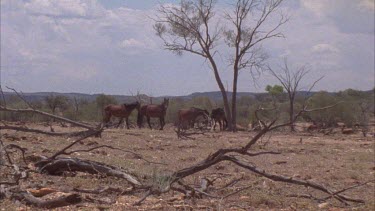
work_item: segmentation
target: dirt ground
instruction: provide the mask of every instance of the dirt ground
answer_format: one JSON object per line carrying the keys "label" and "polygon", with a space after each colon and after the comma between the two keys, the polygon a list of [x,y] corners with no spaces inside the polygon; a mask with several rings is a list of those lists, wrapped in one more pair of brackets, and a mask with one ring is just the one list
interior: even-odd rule
{"label": "dirt ground", "polygon": [[[58,210],[209,210],[315,210],[319,209],[336,210],[350,209],[357,210],[375,210],[375,184],[371,183],[345,192],[348,196],[365,200],[366,204],[354,204],[350,207],[346,207],[335,199],[329,199],[326,204],[312,199],[292,196],[299,194],[311,195],[317,198],[323,198],[327,195],[315,190],[301,186],[279,182],[274,182],[228,162],[223,162],[192,176],[184,179],[185,183],[199,186],[200,179],[204,177],[214,181],[207,193],[215,197],[204,196],[200,199],[185,198],[181,193],[172,191],[159,196],[150,196],[141,206],[135,207],[131,205],[142,197],[143,193],[128,195],[105,194],[86,197],[83,193],[84,202],[74,206],[59,208]],[[327,136],[321,133],[291,133],[274,132],[264,137],[252,150],[256,152],[263,151],[274,151],[282,153],[275,155],[262,155],[246,160],[271,173],[317,182],[333,189],[338,190],[375,179],[375,170],[374,137],[363,137],[359,134],[345,135],[338,133]],[[108,149],[100,149],[86,153],[76,153],[71,156],[98,161],[115,166],[120,166],[140,178],[147,176],[158,179],[178,169],[188,167],[204,159],[211,153],[220,148],[242,146],[254,136],[256,132],[243,132],[233,133],[229,132],[209,131],[202,134],[193,134],[190,139],[177,139],[173,126],[166,126],[164,131],[144,129],[109,129],[104,131],[102,138],[88,138],[73,149],[86,148],[105,144],[115,147],[134,151],[150,161],[163,163],[167,165],[151,164],[130,153]],[[74,176],[68,175],[63,177],[43,175],[32,173],[27,181],[22,181],[21,185],[24,189],[46,187],[57,189],[58,193],[51,194],[46,198],[71,192],[73,188],[90,189],[101,187],[118,187],[125,189],[130,187],[124,180],[81,173]],[[34,155],[43,155],[48,156],[72,142],[75,138],[54,137],[36,134],[2,130],[1,139],[6,144],[16,144],[28,149],[26,155],[29,159]],[[0,200],[0,210],[35,210],[19,203],[6,200]],[[78,128],[54,126],[56,132],[72,131]],[[46,130],[50,128],[40,124],[33,124],[27,126]],[[221,198],[244,187],[247,188],[226,198]]]}

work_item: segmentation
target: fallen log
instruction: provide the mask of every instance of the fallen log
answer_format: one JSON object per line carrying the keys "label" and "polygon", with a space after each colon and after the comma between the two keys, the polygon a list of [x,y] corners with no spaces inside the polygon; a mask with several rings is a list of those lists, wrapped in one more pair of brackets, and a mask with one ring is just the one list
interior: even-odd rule
{"label": "fallen log", "polygon": [[35,164],[39,172],[51,175],[61,175],[65,172],[82,172],[92,174],[99,174],[109,176],[113,176],[119,178],[124,179],[129,182],[133,186],[138,186],[136,187],[143,186],[136,177],[129,174],[125,172],[118,168],[98,162],[86,160],[82,160],[77,158],[56,158],[52,160],[43,160]]}
{"label": "fallen log", "polygon": [[342,130],[342,134],[353,134],[354,132],[355,131],[351,128],[343,128]]}
{"label": "fallen log", "polygon": [[45,112],[30,108],[24,109],[13,109],[0,106],[0,111],[14,112],[27,113],[36,113],[45,116],[62,121],[67,122],[73,125],[91,130],[94,130],[95,128],[91,126],[78,122],[62,117]]}
{"label": "fallen log", "polygon": [[37,197],[42,197],[51,193],[57,192],[57,190],[50,188],[42,188],[40,189],[28,189],[26,190],[34,196]]}
{"label": "fallen log", "polygon": [[67,206],[79,203],[83,200],[82,199],[79,194],[71,194],[66,196],[62,196],[55,199],[47,200],[43,200],[35,197],[29,193],[25,192],[21,192],[19,193],[13,193],[11,198],[14,199],[21,201],[28,205],[34,206],[40,208],[45,208],[50,209],[60,207]]}
{"label": "fallen log", "polygon": [[30,128],[13,126],[6,125],[4,126],[0,126],[0,130],[6,130],[4,129],[11,130],[20,131],[24,132],[37,133],[46,135],[57,136],[69,136],[69,137],[85,135],[87,133],[91,131],[92,130],[74,132],[66,133],[52,132],[35,129]]}

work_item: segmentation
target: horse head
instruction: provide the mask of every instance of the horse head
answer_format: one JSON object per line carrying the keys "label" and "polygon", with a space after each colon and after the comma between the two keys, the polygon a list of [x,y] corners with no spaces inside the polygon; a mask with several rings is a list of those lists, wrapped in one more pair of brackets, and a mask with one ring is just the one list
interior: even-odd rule
{"label": "horse head", "polygon": [[136,107],[135,107],[139,113],[141,105],[139,101],[136,101],[135,103]]}
{"label": "horse head", "polygon": [[137,109],[138,112],[140,109],[140,103],[137,101],[129,104],[124,104],[125,108],[127,109],[134,110],[132,109]]}
{"label": "horse head", "polygon": [[164,98],[162,105],[163,105],[165,109],[168,107],[169,103],[169,98]]}

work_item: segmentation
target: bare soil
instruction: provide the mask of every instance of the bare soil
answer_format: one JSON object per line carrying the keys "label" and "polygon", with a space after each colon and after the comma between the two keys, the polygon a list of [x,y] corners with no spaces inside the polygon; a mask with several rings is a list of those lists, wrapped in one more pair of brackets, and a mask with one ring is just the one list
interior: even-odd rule
{"label": "bare soil", "polygon": [[[193,176],[183,179],[188,184],[199,186],[200,178],[204,177],[214,181],[212,186],[206,191],[211,195],[221,197],[246,187],[247,189],[224,199],[203,196],[199,199],[186,198],[183,194],[174,191],[158,196],[150,196],[140,207],[131,205],[142,197],[143,193],[128,195],[107,194],[95,195],[92,203],[88,202],[91,196],[85,198],[85,194],[81,194],[86,201],[74,206],[59,208],[58,210],[193,210],[315,210],[319,209],[338,210],[348,209],[359,210],[375,210],[375,187],[372,183],[344,192],[348,196],[365,200],[366,204],[354,204],[350,208],[333,199],[329,199],[327,205],[312,199],[291,196],[301,194],[310,194],[317,198],[323,198],[327,195],[315,190],[301,186],[272,181],[227,162],[222,162]],[[327,136],[320,133],[288,133],[274,132],[269,134],[254,148],[254,152],[265,151],[275,151],[283,153],[278,155],[262,155],[246,160],[269,172],[316,182],[336,190],[351,186],[375,179],[375,170],[374,137],[362,137],[360,133],[349,135],[344,135],[339,133]],[[87,153],[76,153],[71,156],[107,163],[114,166],[119,166],[141,178],[147,175],[157,180],[177,169],[188,167],[202,160],[217,149],[244,145],[256,132],[206,132],[202,134],[192,134],[190,139],[177,139],[173,126],[167,125],[164,131],[146,129],[109,129],[104,131],[102,138],[88,138],[73,149],[93,147],[103,144],[134,151],[150,161],[163,163],[167,165],[151,164],[141,159],[133,154],[109,149],[100,149]],[[126,189],[130,187],[124,180],[80,173],[76,175],[56,176],[51,176],[32,173],[27,181],[22,181],[21,185],[23,189],[46,187],[58,189],[58,193],[51,194],[45,197],[51,197],[68,192],[73,193],[72,188],[91,189],[108,186]],[[29,160],[35,155],[43,155],[48,156],[72,142],[75,138],[53,137],[36,134],[2,130],[0,135],[5,144],[16,144],[28,149],[26,154]],[[35,209],[27,207],[21,203],[7,200],[0,200],[0,210],[16,210]],[[55,130],[61,132],[77,130],[77,128],[56,126]],[[30,127],[48,130],[43,124],[27,124]],[[237,178],[238,182],[223,188]],[[200,132],[191,130],[187,132]]]}

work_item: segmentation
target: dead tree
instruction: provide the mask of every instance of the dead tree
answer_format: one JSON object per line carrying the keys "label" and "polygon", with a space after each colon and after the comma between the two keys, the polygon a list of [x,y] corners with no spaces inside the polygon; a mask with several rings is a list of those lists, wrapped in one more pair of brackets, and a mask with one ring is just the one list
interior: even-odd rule
{"label": "dead tree", "polygon": [[[134,191],[142,191],[145,195],[134,205],[140,205],[145,199],[151,195],[157,195],[166,193],[171,190],[180,192],[193,197],[212,197],[222,199],[246,189],[251,188],[251,186],[246,187],[224,196],[216,196],[208,193],[208,187],[212,185],[212,181],[207,179],[202,179],[200,187],[193,187],[184,183],[184,178],[191,176],[206,169],[210,168],[219,163],[226,161],[256,174],[274,181],[282,182],[309,187],[327,194],[327,196],[318,201],[325,201],[332,198],[337,200],[346,205],[350,205],[350,202],[355,203],[365,203],[360,199],[355,199],[342,194],[348,190],[374,181],[368,181],[361,184],[345,188],[340,190],[336,190],[314,182],[277,174],[270,173],[247,161],[244,158],[250,159],[256,156],[261,156],[267,154],[279,154],[278,152],[266,151],[258,151],[254,150],[254,145],[258,143],[264,135],[279,128],[289,126],[292,122],[278,123],[277,118],[267,122],[258,115],[267,110],[273,110],[277,108],[266,109],[262,107],[256,110],[255,115],[263,128],[243,146],[230,148],[222,148],[209,155],[203,160],[191,166],[177,170],[169,174],[163,175],[162,179],[149,183],[145,182],[144,180],[154,178],[142,178],[143,180],[123,169],[115,166],[108,165],[104,163],[72,157],[69,157],[77,152],[89,152],[101,148],[106,148],[132,154],[149,163],[160,164],[145,159],[140,155],[130,150],[117,148],[106,145],[101,145],[86,149],[73,150],[73,148],[86,139],[95,135],[102,130],[98,130],[92,131],[69,144],[48,157],[42,156],[39,160],[34,162],[35,169],[34,173],[62,176],[66,172],[84,172],[90,174],[96,174],[108,177],[115,177],[123,180],[130,185],[132,189],[127,191],[116,188],[100,188],[93,190],[83,190],[73,189],[74,192],[67,196],[50,200],[46,200],[38,199],[31,195],[32,192],[20,189],[19,181],[27,179],[30,171],[28,163],[24,160],[24,164],[15,163],[8,151],[11,148],[18,151],[23,155],[26,150],[14,144],[4,145],[0,139],[0,167],[6,167],[11,173],[12,177],[8,180],[0,179],[0,198],[7,198],[21,201],[23,203],[41,208],[54,208],[78,203],[84,200],[79,194],[80,192],[94,194],[110,191],[118,193],[134,193]],[[310,109],[305,105],[294,117],[293,122],[300,116],[305,113],[332,108],[337,104],[322,108]],[[223,187],[229,186],[231,182]],[[0,174],[4,172],[3,169]]]}
{"label": "dead tree", "polygon": [[74,97],[73,100],[73,104],[75,113],[78,115],[82,106],[89,103],[88,102],[87,100],[80,98],[82,99],[77,99],[77,97]]}
{"label": "dead tree", "polygon": [[[28,191],[21,189],[19,185],[21,180],[27,180],[31,171],[27,165],[25,158],[25,149],[17,145],[13,144],[6,145],[0,140],[0,179],[0,200],[7,198],[19,201],[27,205],[36,207],[41,208],[45,208],[50,209],[65,206],[76,204],[82,201],[82,198],[77,194],[72,194],[64,196],[59,197],[54,199],[44,200],[38,198],[34,196]],[[23,160],[24,164],[17,163],[16,161],[11,158],[9,151],[11,149],[19,150],[22,155]],[[3,179],[8,178],[8,181]]]}
{"label": "dead tree", "polygon": [[[191,166],[176,171],[170,174],[164,175],[162,181],[158,181],[151,184],[144,182],[135,176],[120,168],[95,161],[85,160],[73,157],[65,157],[78,152],[89,152],[101,148],[107,148],[135,154],[141,159],[147,162],[152,163],[141,156],[129,150],[120,149],[106,145],[97,146],[87,149],[72,150],[72,148],[85,140],[85,139],[94,135],[94,133],[89,134],[76,140],[70,144],[48,157],[44,157],[35,163],[36,171],[41,174],[62,175],[66,172],[83,172],[91,174],[98,174],[102,176],[115,177],[122,179],[132,186],[132,191],[126,191],[108,187],[103,189],[91,190],[84,190],[72,189],[76,192],[64,197],[45,201],[34,197],[24,190],[18,189],[18,180],[27,179],[28,165],[22,166],[14,165],[13,160],[9,158],[9,154],[5,151],[2,157],[7,160],[6,167],[14,169],[14,180],[8,181],[0,181],[0,196],[21,201],[28,205],[43,208],[51,208],[69,205],[77,203],[83,200],[79,193],[99,194],[108,191],[113,191],[119,193],[134,193],[134,191],[145,191],[144,196],[137,202],[133,205],[140,205],[149,195],[157,195],[169,192],[171,190],[180,192],[193,197],[210,197],[223,199],[244,190],[251,188],[251,186],[246,187],[224,196],[216,196],[208,193],[208,187],[212,185],[212,181],[202,178],[200,187],[192,187],[184,183],[184,178],[191,176],[224,161],[230,162],[249,171],[274,181],[284,182],[309,187],[323,192],[328,195],[324,198],[318,200],[323,201],[333,198],[347,205],[351,202],[356,203],[363,203],[364,201],[360,199],[354,199],[342,194],[348,190],[359,186],[347,187],[341,190],[335,190],[317,183],[287,176],[279,175],[268,172],[249,162],[243,159],[268,154],[279,154],[278,152],[266,151],[258,151],[252,150],[254,145],[258,143],[264,135],[278,128],[289,126],[290,122],[277,124],[277,118],[268,123],[261,119],[259,113],[269,109],[259,108],[255,114],[263,128],[246,144],[240,147],[220,149],[206,157],[207,158]],[[295,118],[307,112],[317,111],[330,108],[336,105],[333,105],[317,109],[308,109],[305,105],[302,110],[298,112]],[[20,147],[11,145],[16,149],[24,153],[24,150]],[[9,146],[0,147],[0,152],[4,152]],[[369,181],[362,184],[363,185],[374,181]],[[231,182],[223,188],[230,185]],[[0,146],[4,146],[2,142]]]}
{"label": "dead tree", "polygon": [[[96,132],[92,132],[76,140],[72,143],[55,153],[50,157],[40,156],[40,160],[34,163],[36,171],[30,169],[24,155],[25,149],[14,144],[4,145],[2,141],[0,140],[0,194],[0,199],[5,198],[19,201],[29,206],[48,209],[71,205],[79,203],[84,200],[78,193],[74,193],[56,198],[47,200],[39,199],[40,196],[54,192],[56,190],[49,190],[43,194],[39,194],[39,191],[22,190],[19,185],[20,181],[28,179],[28,175],[31,170],[35,173],[55,175],[62,175],[66,172],[83,172],[91,174],[98,174],[102,176],[109,176],[118,178],[127,181],[133,188],[142,190],[143,186],[139,179],[120,168],[108,165],[98,162],[71,157],[60,157],[63,155],[70,155],[79,152],[89,152],[101,148],[107,148],[115,150],[120,150],[126,153],[131,153],[137,156],[138,158],[150,163],[161,164],[146,160],[140,155],[130,150],[121,149],[106,145],[95,146],[89,149],[71,150],[76,144],[80,143],[89,137],[94,136]],[[20,165],[13,160],[8,150],[13,149],[19,150],[22,154],[24,164]],[[115,191],[122,194],[127,192],[123,190],[107,188],[106,191]],[[11,179],[5,180],[2,178],[10,178],[3,175],[2,174],[12,175]],[[76,192],[84,192],[82,191],[76,190]],[[2,168],[8,168],[5,170]]]}
{"label": "dead tree", "polygon": [[[182,179],[195,174],[223,161],[228,161],[238,166],[248,170],[254,173],[272,180],[275,181],[284,182],[309,187],[323,192],[330,195],[324,199],[334,198],[348,206],[349,202],[364,203],[364,201],[360,199],[354,199],[342,194],[347,188],[337,191],[317,183],[288,176],[286,176],[269,173],[253,164],[245,161],[241,157],[249,158],[266,154],[277,154],[277,152],[254,152],[250,150],[264,135],[276,129],[290,125],[290,122],[280,124],[276,124],[277,118],[268,123],[261,119],[259,117],[258,113],[267,109],[260,108],[256,112],[256,116],[264,128],[259,132],[244,146],[236,148],[228,148],[220,149],[210,155],[205,159],[198,163],[189,167],[178,170],[168,176],[167,182],[162,186],[156,189],[153,187],[148,187],[147,192],[136,205],[138,205],[148,197],[153,194],[160,194],[168,192],[170,190],[177,190],[181,192],[189,193],[190,191],[195,189],[181,184]],[[317,111],[331,108],[337,105],[326,106],[328,107],[313,109],[309,109],[305,106],[295,115],[293,121],[303,114],[303,113]]]}
{"label": "dead tree", "polygon": [[[301,91],[301,86],[300,82],[310,71],[306,65],[304,66],[299,67],[296,71],[290,69],[286,57],[284,60],[284,66],[279,69],[281,69],[280,73],[269,66],[268,67],[269,72],[280,82],[286,91],[288,95],[289,101],[289,113],[290,129],[293,133],[295,131],[294,124],[296,119],[295,116],[295,101],[298,91]],[[313,83],[306,94],[307,98],[305,98],[305,102],[307,100],[312,89],[323,77],[321,77]]]}
{"label": "dead tree", "polygon": [[49,132],[36,129],[33,129],[25,127],[10,126],[8,125],[0,126],[0,129],[6,129],[19,131],[37,133],[49,135],[60,136],[77,136],[84,135],[91,132],[98,132],[94,134],[99,137],[103,129],[101,125],[95,126],[89,125],[66,118],[52,114],[42,111],[35,109],[28,101],[24,99],[22,95],[15,90],[15,89],[7,87],[7,88],[12,90],[16,93],[19,98],[23,100],[28,107],[29,108],[23,109],[15,109],[6,107],[6,103],[3,104],[5,105],[0,105],[0,111],[6,112],[27,113],[31,113],[40,115],[48,117],[52,119],[57,120],[68,123],[75,126],[87,129],[88,130],[78,132],[66,133],[57,133],[53,131]]}
{"label": "dead tree", "polygon": [[[237,88],[239,71],[243,69],[254,71],[262,69],[266,56],[261,49],[261,44],[266,40],[277,37],[282,37],[282,34],[278,32],[279,28],[286,23],[288,19],[285,15],[281,14],[279,19],[274,26],[267,27],[267,23],[273,14],[277,12],[283,0],[257,1],[259,0],[237,0],[233,7],[233,11],[225,13],[225,20],[220,20],[216,13],[214,0],[189,0],[181,2],[179,6],[160,6],[154,27],[157,34],[163,41],[166,49],[175,53],[181,55],[185,52],[197,55],[204,58],[210,66],[214,74],[217,83],[222,95],[225,111],[228,121],[230,130],[236,131],[236,114]],[[220,71],[223,67],[219,67],[217,61],[218,46],[221,42],[225,42],[230,50],[234,52],[229,58],[229,66],[233,66],[233,83],[231,108]]]}

